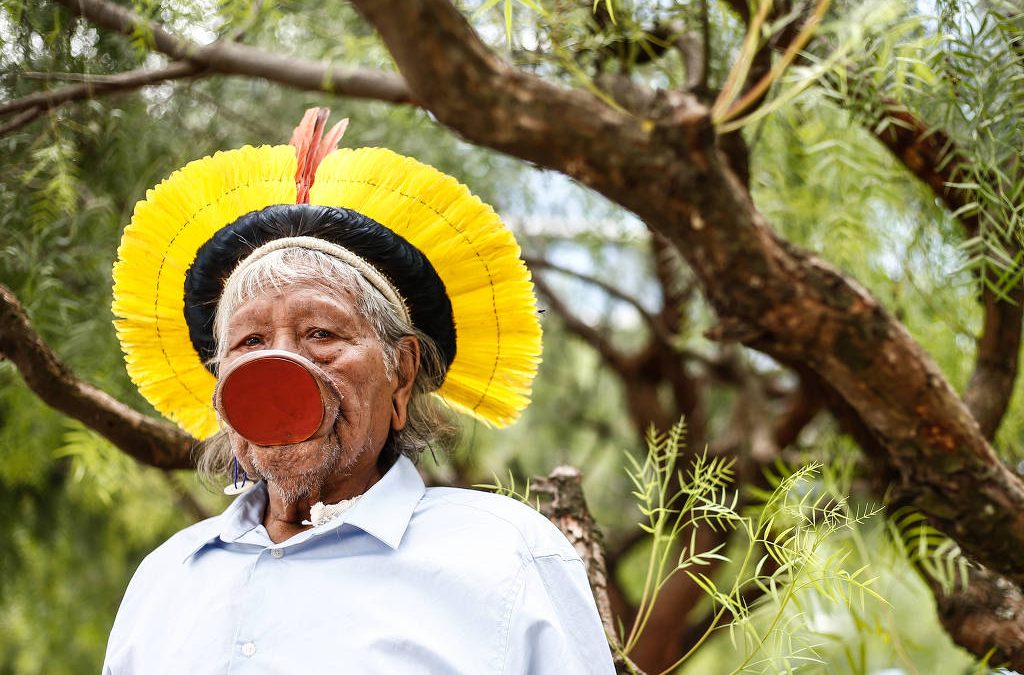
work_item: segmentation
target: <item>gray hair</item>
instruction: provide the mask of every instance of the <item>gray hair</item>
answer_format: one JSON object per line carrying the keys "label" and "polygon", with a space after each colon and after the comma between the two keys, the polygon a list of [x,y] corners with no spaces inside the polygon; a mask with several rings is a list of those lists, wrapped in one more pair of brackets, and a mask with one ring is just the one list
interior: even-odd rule
{"label": "gray hair", "polygon": [[[383,351],[386,376],[390,379],[396,375],[400,357],[410,346],[402,338],[413,335],[420,343],[420,360],[404,428],[390,433],[378,463],[385,468],[402,454],[414,460],[428,447],[447,448],[454,434],[454,427],[434,396],[429,395],[444,381],[447,366],[434,340],[409,323],[395,307],[354,268],[339,259],[321,252],[304,248],[287,248],[271,252],[230,276],[219,301],[214,320],[215,354],[210,364],[216,366],[227,352],[227,331],[230,319],[241,306],[268,291],[280,292],[293,287],[311,288],[333,297],[340,297],[343,291],[349,291],[355,298],[357,309],[368,320]],[[197,466],[201,474],[211,478],[231,474],[233,454],[226,433],[222,431],[200,444]]]}

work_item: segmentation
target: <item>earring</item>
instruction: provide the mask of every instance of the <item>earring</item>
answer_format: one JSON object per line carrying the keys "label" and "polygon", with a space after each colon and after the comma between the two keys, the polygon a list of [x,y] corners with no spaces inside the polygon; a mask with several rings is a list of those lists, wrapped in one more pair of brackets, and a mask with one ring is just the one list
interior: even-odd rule
{"label": "earring", "polygon": [[246,471],[240,467],[236,456],[233,459],[233,480],[232,484],[226,486],[223,490],[224,494],[229,495],[237,495],[242,493],[249,489],[254,483],[249,482]]}

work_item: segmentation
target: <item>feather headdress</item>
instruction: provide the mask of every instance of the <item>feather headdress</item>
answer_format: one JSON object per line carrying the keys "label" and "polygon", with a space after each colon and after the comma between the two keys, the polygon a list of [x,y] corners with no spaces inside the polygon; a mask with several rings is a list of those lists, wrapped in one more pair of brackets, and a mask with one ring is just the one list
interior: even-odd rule
{"label": "feather headdress", "polygon": [[155,408],[201,440],[219,430],[211,402],[216,378],[206,364],[211,336],[207,333],[222,281],[254,245],[235,230],[251,226],[249,214],[282,205],[306,204],[352,211],[355,225],[300,234],[324,237],[364,258],[402,293],[416,327],[437,338],[451,365],[436,394],[452,407],[498,427],[511,423],[527,404],[540,353],[540,331],[533,286],[514,237],[493,210],[452,177],[415,160],[382,148],[335,149],[347,125],[347,119],[326,132],[327,110],[309,110],[287,146],[242,147],[191,162],[157,185],[138,203],[123,236],[114,268],[113,315],[131,379]]}

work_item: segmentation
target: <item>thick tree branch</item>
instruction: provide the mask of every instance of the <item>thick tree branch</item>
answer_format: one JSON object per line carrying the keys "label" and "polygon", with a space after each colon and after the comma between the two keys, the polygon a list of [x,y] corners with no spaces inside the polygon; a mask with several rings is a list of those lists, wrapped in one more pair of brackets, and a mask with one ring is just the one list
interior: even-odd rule
{"label": "thick tree branch", "polygon": [[171,33],[158,23],[149,21],[130,10],[107,0],[56,0],[95,25],[131,36],[139,30],[147,31],[156,50],[178,61],[186,61],[218,73],[259,77],[298,89],[328,92],[351,97],[372,99],[395,103],[412,103],[410,93],[399,75],[362,68],[343,68],[320,62],[277,54],[229,40],[223,40],[202,46]]}
{"label": "thick tree branch", "polygon": [[[639,215],[649,226],[667,236],[683,252],[718,315],[744,327],[745,343],[783,361],[805,363],[831,384],[864,421],[885,452],[881,459],[900,479],[895,493],[907,498],[974,557],[1018,583],[1024,580],[1024,483],[998,460],[970,413],[937,368],[903,326],[857,283],[832,267],[779,239],[752,203],[748,192],[718,148],[706,108],[688,96],[664,92],[649,124],[606,106],[586,92],[568,91],[505,65],[490,52],[447,0],[355,0],[359,8],[378,29],[415,96],[441,120],[472,141],[569,174]],[[432,25],[415,40],[408,39],[408,25]]]}
{"label": "thick tree branch", "polygon": [[988,662],[994,665],[1005,663],[1013,664],[1017,669],[1024,660],[1024,595],[1018,587],[1004,578],[986,569],[971,568],[969,572],[968,583],[965,587],[948,594],[934,581],[930,581],[936,599],[939,619],[946,630],[956,643],[976,654],[985,654],[993,650]]}
{"label": "thick tree branch", "polygon": [[[481,41],[454,7],[445,0],[433,0],[410,2],[358,0],[354,3],[378,29],[417,100],[431,103],[430,109],[442,122],[462,133],[466,138],[523,158],[532,158],[544,166],[555,166],[580,179],[602,171],[616,172],[616,162],[610,160],[620,154],[624,133],[632,144],[645,145],[646,133],[638,120],[625,124],[632,117],[606,106],[590,93],[562,88],[514,68],[499,60]],[[431,25],[431,30],[410,41],[408,34],[409,25]],[[563,135],[552,144],[551,121],[572,119],[572,124],[558,124]]]}
{"label": "thick tree branch", "polygon": [[[936,601],[938,616],[943,626],[954,642],[980,656],[985,656],[994,649],[990,663],[1012,663],[1018,668],[1024,663],[1022,635],[1024,631],[1024,599],[1018,586],[985,568],[970,567],[966,586],[947,591],[924,570],[919,570],[922,580],[930,586]],[[820,398],[838,420],[843,430],[854,438],[869,457],[883,455],[884,451],[860,417],[825,382],[816,381],[813,373],[802,372],[802,379]],[[881,497],[887,488],[888,480],[876,480],[873,491]],[[890,503],[889,510],[897,508],[900,504]]]}
{"label": "thick tree branch", "polygon": [[968,170],[969,162],[957,150],[951,138],[940,130],[931,128],[910,111],[892,101],[884,101],[882,112],[867,124],[878,140],[914,175],[928,186],[936,196],[953,212],[960,212],[959,219],[969,236],[974,236],[980,231],[977,211],[967,210],[976,197],[970,190],[958,186]]}
{"label": "thick tree branch", "polygon": [[0,356],[10,360],[19,371],[27,384],[46,404],[68,416],[80,421],[103,436],[124,452],[144,463],[164,469],[192,468],[191,453],[195,440],[171,424],[148,417],[119,402],[101,390],[78,379],[58,358],[34,330],[23,308],[10,290],[0,284]]}
{"label": "thick tree branch", "polygon": [[1024,286],[1018,284],[1003,299],[986,286],[982,292],[984,319],[982,334],[978,340],[975,367],[963,394],[964,402],[971,411],[986,438],[993,439],[1008,409],[1013,393],[1017,376],[1024,317]]}

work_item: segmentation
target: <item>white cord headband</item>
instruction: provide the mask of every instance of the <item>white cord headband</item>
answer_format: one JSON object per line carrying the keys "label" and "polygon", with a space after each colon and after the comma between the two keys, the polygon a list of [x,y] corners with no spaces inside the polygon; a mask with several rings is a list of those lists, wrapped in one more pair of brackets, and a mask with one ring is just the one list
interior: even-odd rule
{"label": "white cord headband", "polygon": [[275,239],[255,249],[233,270],[224,284],[225,289],[236,276],[241,274],[254,263],[275,251],[291,248],[300,248],[320,252],[346,263],[357,271],[397,309],[408,324],[412,325],[410,314],[402,296],[389,280],[368,262],[348,249],[319,238],[307,236],[300,236]]}

